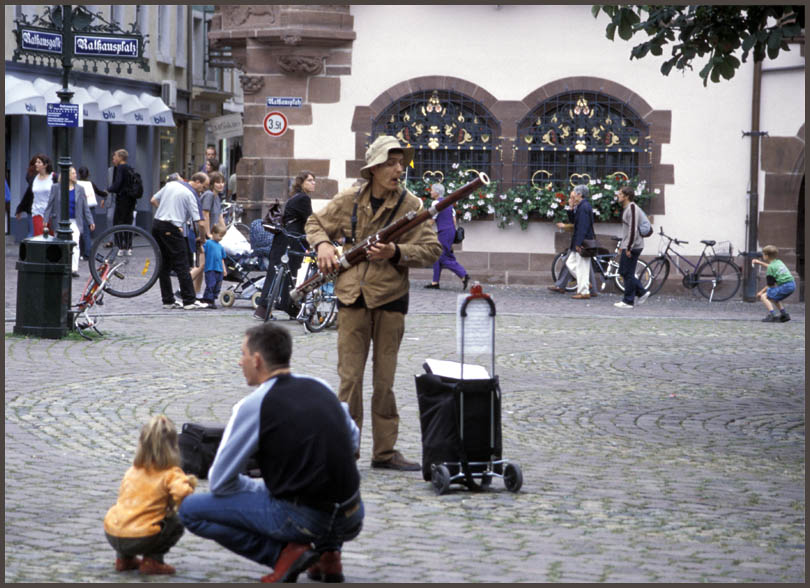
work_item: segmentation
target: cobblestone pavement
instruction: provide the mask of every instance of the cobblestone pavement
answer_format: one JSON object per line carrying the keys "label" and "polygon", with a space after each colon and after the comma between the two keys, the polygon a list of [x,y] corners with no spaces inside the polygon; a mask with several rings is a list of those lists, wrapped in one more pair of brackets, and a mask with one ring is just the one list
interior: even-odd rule
{"label": "cobblestone pavement", "polygon": [[[714,581],[805,582],[805,305],[789,300],[792,322],[765,325],[761,306],[737,301],[710,305],[692,296],[656,298],[628,313],[614,308],[615,293],[582,302],[528,287],[485,287],[497,303],[496,366],[503,392],[503,456],[521,465],[525,482],[520,493],[507,492],[496,479],[490,491],[476,495],[460,488],[438,497],[420,475],[369,469],[370,430],[364,430],[359,464],[367,513],[362,534],[344,547],[343,561],[348,582]],[[88,342],[73,336],[58,341],[12,336],[16,298],[14,250],[6,255],[5,581],[144,582],[136,572],[117,573],[100,523],[134,454],[139,428],[153,413],[164,412],[176,422],[225,423],[233,404],[248,391],[237,365],[242,332],[254,324],[247,301],[216,311],[163,311],[156,288],[135,300],[108,299],[102,310],[104,338]],[[425,291],[415,280],[395,384],[401,417],[399,448],[412,459],[422,456],[414,379],[426,357],[455,360],[455,290]],[[176,577],[150,577],[146,581],[254,582],[269,570],[187,533],[166,557],[178,570]],[[336,332],[308,334],[296,323],[285,321],[294,336],[294,371],[320,376],[336,387]]]}

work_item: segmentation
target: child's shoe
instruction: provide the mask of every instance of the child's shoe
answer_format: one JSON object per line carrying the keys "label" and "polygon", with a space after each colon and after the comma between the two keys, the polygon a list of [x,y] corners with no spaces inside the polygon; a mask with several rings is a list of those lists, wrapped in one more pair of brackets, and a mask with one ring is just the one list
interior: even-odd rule
{"label": "child's shoe", "polygon": [[779,317],[780,322],[786,322],[791,320],[789,313],[785,312],[781,314],[780,319]]}
{"label": "child's shoe", "polygon": [[136,557],[120,558],[116,558],[115,566],[115,570],[119,572],[138,569],[142,563],[140,558]]}
{"label": "child's shoe", "polygon": [[762,322],[780,322],[780,320],[776,315],[772,314],[769,313],[763,320],[762,318]]}
{"label": "child's shoe", "polygon": [[144,557],[142,562],[139,567],[139,572],[142,574],[174,574],[176,570],[173,566],[158,561],[150,557]]}

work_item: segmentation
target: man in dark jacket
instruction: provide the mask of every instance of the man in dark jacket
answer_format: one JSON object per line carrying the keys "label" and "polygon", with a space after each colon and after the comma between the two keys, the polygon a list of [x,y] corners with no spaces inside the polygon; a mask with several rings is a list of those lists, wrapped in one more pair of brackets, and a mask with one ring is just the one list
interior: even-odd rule
{"label": "man in dark jacket", "polygon": [[577,293],[571,297],[577,299],[587,299],[591,297],[589,289],[589,278],[590,258],[581,256],[584,239],[595,239],[593,224],[593,213],[591,205],[587,199],[589,192],[587,185],[581,184],[574,187],[569,196],[569,205],[573,211],[574,231],[570,247],[571,251],[566,261],[566,265],[571,273],[577,278]]}
{"label": "man in dark jacket", "polygon": [[[136,199],[125,193],[125,187],[129,186],[132,169],[127,163],[128,153],[125,149],[120,149],[113,152],[112,161],[114,167],[113,180],[107,191],[115,194],[115,204],[113,220],[113,225],[127,225],[133,223],[133,216],[136,203]],[[132,233],[117,233],[114,238],[119,241],[114,244],[119,248],[119,255],[132,255]]]}

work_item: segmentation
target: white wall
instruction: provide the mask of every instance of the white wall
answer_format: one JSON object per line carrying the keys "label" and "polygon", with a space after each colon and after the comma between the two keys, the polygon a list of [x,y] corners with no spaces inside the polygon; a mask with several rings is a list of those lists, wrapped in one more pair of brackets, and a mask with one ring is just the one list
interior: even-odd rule
{"label": "white wall", "polygon": [[[354,133],[349,130],[356,105],[368,105],[387,89],[410,78],[432,75],[447,75],[473,82],[501,100],[520,100],[539,87],[558,79],[579,75],[605,78],[632,89],[655,109],[672,111],[672,141],[662,146],[662,164],[674,164],[675,183],[666,187],[666,214],[656,216],[654,223],[673,235],[691,242],[684,252],[695,255],[702,250],[701,239],[731,240],[737,248],[744,248],[749,170],[749,140],[741,138],[741,131],[750,129],[753,68],[751,60],[740,68],[732,80],[705,86],[698,74],[704,63],[696,60],[693,72],[673,71],[667,78],[658,71],[665,57],[629,61],[632,42],[610,41],[603,36],[608,20],[605,14],[594,20],[589,5],[570,6],[505,5],[501,6],[351,5],[357,36],[353,46],[352,75],[341,78],[341,99],[338,104],[312,105],[315,125],[296,127],[296,157],[331,159],[330,176],[346,188],[352,180],[345,178],[345,161],[354,159]],[[775,134],[794,136],[804,119],[804,71],[793,74],[767,74],[763,87],[763,129]],[[498,229],[478,227],[484,223],[473,223],[469,248],[476,244],[478,231],[506,242],[493,247],[514,251],[552,252],[554,240],[542,235],[551,230],[531,230],[538,238],[508,235]],[[796,48],[781,62],[804,63]],[[645,254],[655,253],[658,239],[649,239]],[[778,65],[767,61],[765,67]]]}

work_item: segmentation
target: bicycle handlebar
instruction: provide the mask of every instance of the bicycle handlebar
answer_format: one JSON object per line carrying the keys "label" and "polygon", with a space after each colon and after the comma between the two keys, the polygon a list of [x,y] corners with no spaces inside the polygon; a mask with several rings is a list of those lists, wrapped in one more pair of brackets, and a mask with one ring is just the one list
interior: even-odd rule
{"label": "bicycle handlebar", "polygon": [[659,228],[659,235],[664,237],[675,243],[676,245],[687,244],[690,242],[684,240],[680,240],[676,238],[671,237],[667,235],[663,232],[663,228],[661,225]]}

